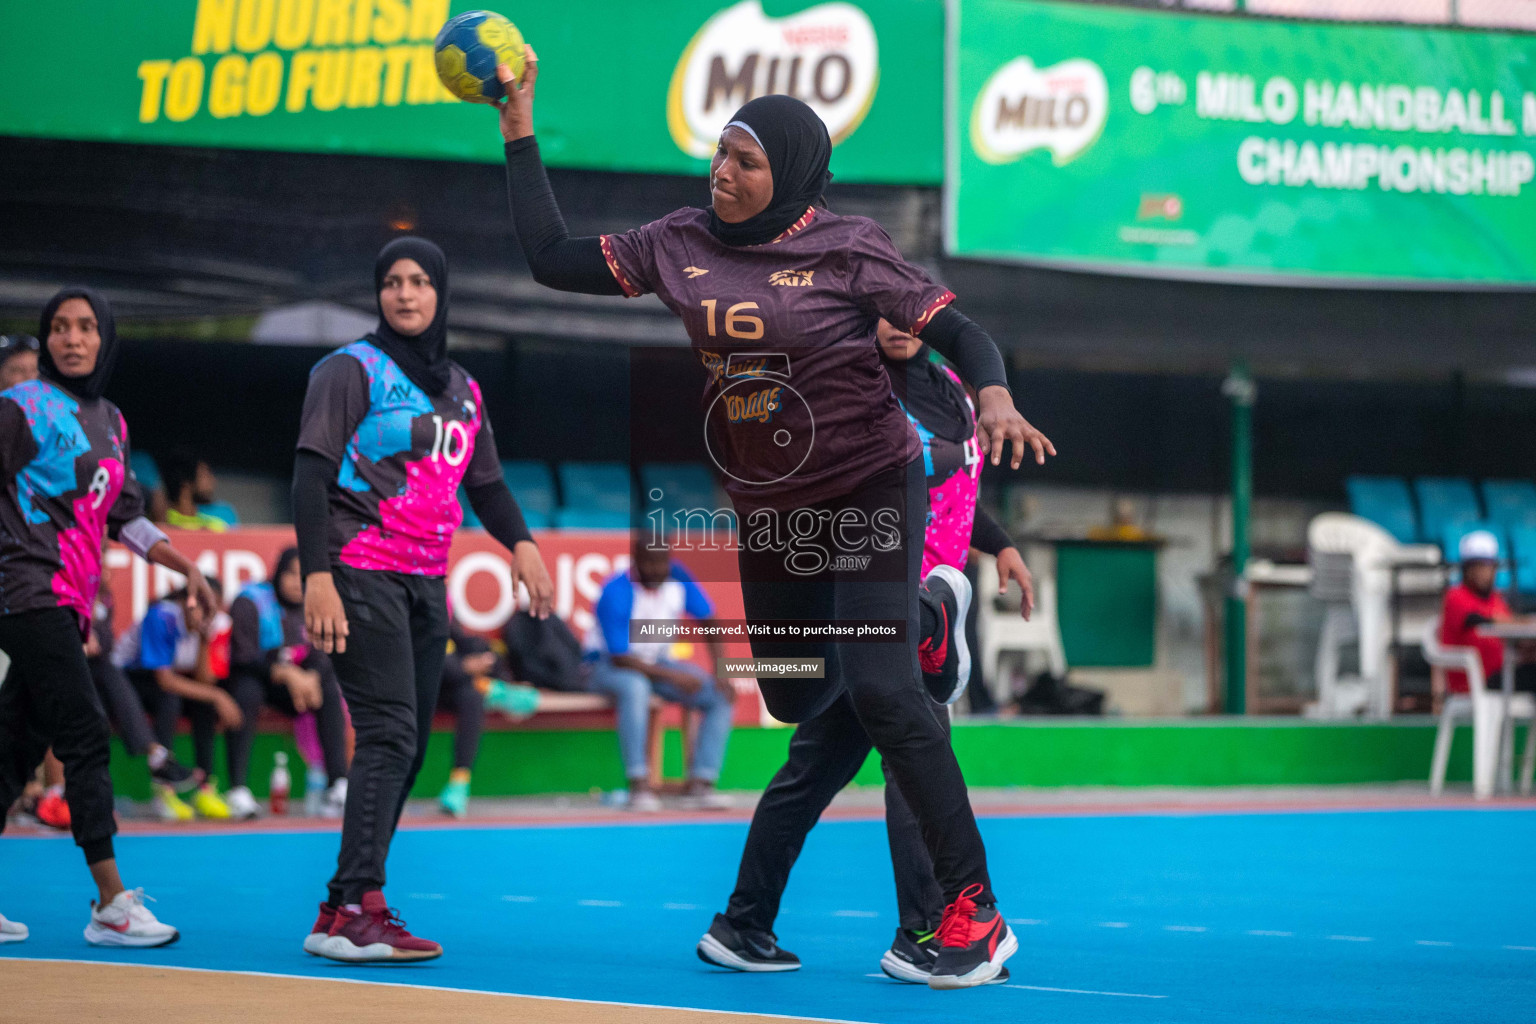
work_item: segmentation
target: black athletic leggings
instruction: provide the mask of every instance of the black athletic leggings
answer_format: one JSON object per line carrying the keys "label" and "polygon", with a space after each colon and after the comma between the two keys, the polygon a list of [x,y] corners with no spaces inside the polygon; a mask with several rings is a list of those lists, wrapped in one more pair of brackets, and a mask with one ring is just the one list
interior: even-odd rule
{"label": "black athletic leggings", "polygon": [[483,731],[485,715],[485,697],[476,686],[474,680],[463,668],[461,655],[457,653],[446,658],[442,675],[442,683],[438,706],[452,712],[455,717],[453,764],[454,769],[472,769],[476,759]]}
{"label": "black athletic leggings", "polygon": [[87,666],[77,618],[72,612],[57,608],[0,616],[0,647],[12,661],[0,690],[0,832],[4,829],[5,812],[20,795],[50,746],[64,767],[73,835],[90,865],[113,857],[112,837],[116,832],[109,764],[110,727]]}
{"label": "black athletic leggings", "polygon": [[[244,719],[241,729],[226,732],[226,748],[231,786],[247,786],[252,744],[263,706],[270,706],[291,717],[298,715],[288,688],[271,680],[267,666],[234,669],[225,686],[241,708]],[[319,673],[322,701],[321,706],[314,711],[328,782],[333,783],[347,776],[346,745],[346,716],[342,706],[341,691],[335,670],[329,657],[319,650],[312,650],[298,666]]]}
{"label": "black athletic leggings", "polygon": [[[902,620],[908,624],[904,641],[815,643],[754,639],[754,657],[825,657],[825,679],[760,679],[767,710],[781,721],[796,722],[816,735],[817,743],[802,747],[803,765],[787,764],[780,772],[807,772],[832,784],[843,771],[843,750],[868,742],[879,751],[916,818],[944,899],[952,902],[967,885],[981,883],[980,904],[992,901],[984,846],[969,802],[967,788],[949,740],[920,675],[916,650],[921,630],[918,584],[928,508],[922,463],[917,460],[904,469],[891,469],[876,475],[850,494],[809,507],[825,528],[813,540],[834,551],[848,542],[835,542],[833,524],[843,521],[843,510],[856,510],[865,520],[882,510],[897,517],[903,544],[889,552],[862,548],[872,559],[864,568],[831,569],[807,578],[786,573],[784,553],[742,550],[739,561],[746,618],[753,623],[784,619],[855,623],[871,620]],[[797,851],[807,829],[796,816],[776,814],[776,804],[758,804],[746,849],[780,846]],[[762,888],[749,874],[757,869],[744,859],[738,888]],[[750,514],[742,513],[744,534],[750,535]]]}
{"label": "black athletic leggings", "polygon": [[[858,724],[851,699],[844,695],[829,710],[798,726],[791,739],[787,762],[775,775],[758,803],[734,888],[725,915],[736,927],[772,933],[783,894],[807,835],[838,792],[850,784],[867,759],[873,746]],[[916,932],[931,931],[940,924],[945,899],[935,879],[932,861],[917,821],[886,763],[882,765],[885,775],[886,820],[900,926]],[[930,711],[948,733],[947,710],[929,701]]]}
{"label": "black athletic leggings", "polygon": [[109,655],[101,654],[88,659],[89,670],[98,695],[102,702],[128,753],[134,756],[145,756],[156,741],[148,723],[146,708],[137,691],[127,678],[122,669],[113,663]]}
{"label": "black athletic leggings", "polygon": [[152,719],[155,737],[162,746],[172,749],[180,720],[184,715],[189,723],[193,741],[195,766],[211,779],[215,770],[215,747],[218,730],[218,717],[212,702],[189,698],[162,689],[156,679],[154,670],[133,669],[128,672],[128,677],[137,691]]}
{"label": "black athletic leggings", "polygon": [[444,578],[334,566],[332,572],[348,621],[347,650],[331,656],[355,729],[355,741],[337,870],[329,886],[328,900],[334,904],[359,903],[364,892],[383,888],[388,850],[405,802],[422,764],[437,702],[449,632]]}

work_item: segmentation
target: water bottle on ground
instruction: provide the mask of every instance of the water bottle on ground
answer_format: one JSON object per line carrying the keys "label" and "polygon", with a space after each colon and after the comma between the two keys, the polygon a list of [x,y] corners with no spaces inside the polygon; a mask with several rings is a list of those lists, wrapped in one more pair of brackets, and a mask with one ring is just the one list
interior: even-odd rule
{"label": "water bottle on ground", "polygon": [[325,798],[328,779],[323,767],[316,765],[308,765],[306,772],[306,791],[304,801],[304,812],[307,816],[314,817],[320,815]]}
{"label": "water bottle on ground", "polygon": [[291,785],[286,752],[278,751],[275,755],[269,788],[271,812],[274,816],[286,814]]}

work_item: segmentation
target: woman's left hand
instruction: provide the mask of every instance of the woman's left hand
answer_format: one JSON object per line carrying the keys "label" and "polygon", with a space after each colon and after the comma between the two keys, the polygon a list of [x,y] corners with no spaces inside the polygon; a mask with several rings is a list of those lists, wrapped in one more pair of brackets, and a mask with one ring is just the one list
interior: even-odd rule
{"label": "woman's left hand", "polygon": [[530,596],[530,612],[539,619],[546,619],[552,613],[554,587],[536,544],[530,541],[519,541],[512,551],[511,567],[514,586],[520,581],[525,585]]}
{"label": "woman's left hand", "polygon": [[1024,419],[1014,406],[1011,394],[1002,385],[991,385],[980,390],[977,397],[980,408],[978,423],[982,443],[989,455],[992,466],[999,465],[1007,442],[1012,441],[1011,469],[1018,469],[1023,460],[1026,446],[1033,448],[1037,464],[1044,465],[1046,454],[1053,456],[1057,454],[1052,442]]}
{"label": "woman's left hand", "polygon": [[999,578],[999,596],[1006,594],[1010,579],[1018,581],[1022,591],[1021,610],[1022,616],[1026,621],[1030,618],[1035,602],[1032,575],[1023,562],[1019,552],[1016,548],[1008,547],[996,555],[996,567]]}

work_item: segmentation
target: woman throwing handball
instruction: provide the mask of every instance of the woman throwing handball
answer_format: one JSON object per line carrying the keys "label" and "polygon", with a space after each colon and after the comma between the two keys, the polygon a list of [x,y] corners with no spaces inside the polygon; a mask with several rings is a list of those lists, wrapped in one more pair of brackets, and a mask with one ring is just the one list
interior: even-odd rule
{"label": "woman throwing handball", "polygon": [[[536,281],[564,290],[630,296],[654,292],[680,317],[708,373],[709,443],[742,523],[738,564],[747,620],[755,624],[786,620],[854,625],[875,620],[903,627],[898,641],[805,643],[753,639],[754,657],[824,657],[824,679],[761,679],[764,700],[773,716],[851,743],[865,736],[880,751],[917,819],[945,901],[941,949],[928,983],[937,989],[979,986],[995,978],[1018,945],[995,906],[984,849],[957,761],[920,675],[918,585],[928,507],[920,443],[894,398],[876,346],[876,323],[884,316],[949,356],[978,391],[981,436],[995,465],[1010,440],[1015,468],[1029,446],[1040,463],[1053,447],[1014,410],[999,352],[989,335],[949,306],[954,297],[901,257],[881,227],[866,218],[835,215],[823,205],[831,147],[826,127],[807,105],[785,96],[762,96],[740,108],[722,133],[710,171],[711,207],[684,209],[628,233],[570,239],[550,189],[533,135],[532,109],[538,66],[530,48],[522,87],[504,65],[496,70],[508,96],[499,108],[516,232]],[[735,968],[754,961],[769,970],[780,955],[771,934],[743,936],[720,914],[699,947],[706,960]],[[950,594],[947,621],[959,630],[959,595]]]}
{"label": "woman throwing handball", "polygon": [[455,495],[461,483],[486,529],[511,552],[512,576],[528,589],[533,612],[543,619],[551,609],[553,587],[522,515],[504,480],[478,383],[447,356],[448,270],[442,250],[423,238],[403,237],[386,244],[377,257],[373,274],[380,319],[374,332],[323,359],[312,372],[304,404],[294,474],[293,495],[308,637],[332,659],[357,734],[336,871],[304,949],[343,962],[412,962],[441,956],[441,946],[408,933],[382,895],[388,849],[425,752],[450,634],[444,576],[452,537],[463,516]]}
{"label": "woman throwing handball", "polygon": [[[963,624],[964,613],[945,599],[969,589],[963,570],[971,547],[996,558],[1001,586],[1017,580],[1022,594],[1021,614],[1028,618],[1034,602],[1032,578],[1011,538],[977,503],[982,460],[973,405],[955,372],[934,359],[931,348],[881,319],[876,327],[880,346],[895,397],[920,438],[930,506],[922,563],[926,579],[920,595],[923,643],[918,650],[925,681],[936,700],[951,704],[969,681],[944,649],[952,633],[944,617],[952,611]],[[741,944],[736,963],[724,964],[739,970],[794,970],[800,961],[782,949],[769,958],[754,957],[742,937],[772,936],[781,898],[806,837],[834,796],[853,779],[870,755],[869,737],[826,728],[816,719],[800,725],[791,741],[788,758],[759,799],[723,923]],[[879,962],[883,972],[899,981],[926,985],[942,948],[945,905],[920,828],[886,761],[886,819],[900,923],[891,946]],[[948,715],[935,705],[941,727],[948,729]],[[992,982],[1008,981],[1007,967]]]}
{"label": "woman throwing handball", "polygon": [[[187,576],[189,597],[206,616],[215,610],[214,597],[198,569],[168,543],[166,536],[143,516],[143,493],[129,473],[128,432],[120,411],[102,396],[118,354],[112,311],[105,299],[87,288],[67,288],[51,298],[41,317],[40,377],[0,393],[0,461],[5,487],[0,499],[0,646],[12,663],[0,692],[0,821],[50,747],[64,765],[73,833],[99,891],[84,937],[94,945],[137,947],[165,945],[178,939],[177,929],[161,922],[144,906],[142,890],[126,891],[118,871],[113,844],[116,827],[108,766],[110,728],[87,663],[84,646],[100,581],[104,538],[109,535],[143,558]],[[0,918],[0,943],[26,938],[26,927]]]}

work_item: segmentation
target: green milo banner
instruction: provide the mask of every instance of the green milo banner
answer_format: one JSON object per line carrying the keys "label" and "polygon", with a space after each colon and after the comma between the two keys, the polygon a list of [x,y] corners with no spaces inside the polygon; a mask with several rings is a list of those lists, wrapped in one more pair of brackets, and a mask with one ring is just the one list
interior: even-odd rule
{"label": "green milo banner", "polygon": [[26,3],[8,2],[0,58],[10,85],[0,92],[0,135],[496,161],[502,149],[492,108],[455,100],[436,79],[431,42],[447,17],[488,3],[515,22],[541,59],[536,122],[544,155],[551,164],[644,172],[701,173],[730,112],[755,95],[779,91],[806,99],[826,120],[836,141],[833,168],[840,180],[937,185],[941,178],[943,8],[934,0],[811,1],[799,0],[481,0],[54,0]]}
{"label": "green milo banner", "polygon": [[946,245],[951,254],[1142,274],[1305,283],[1532,284],[1536,270],[1536,37],[1431,29],[1303,24],[1013,0],[951,0],[949,10]]}

